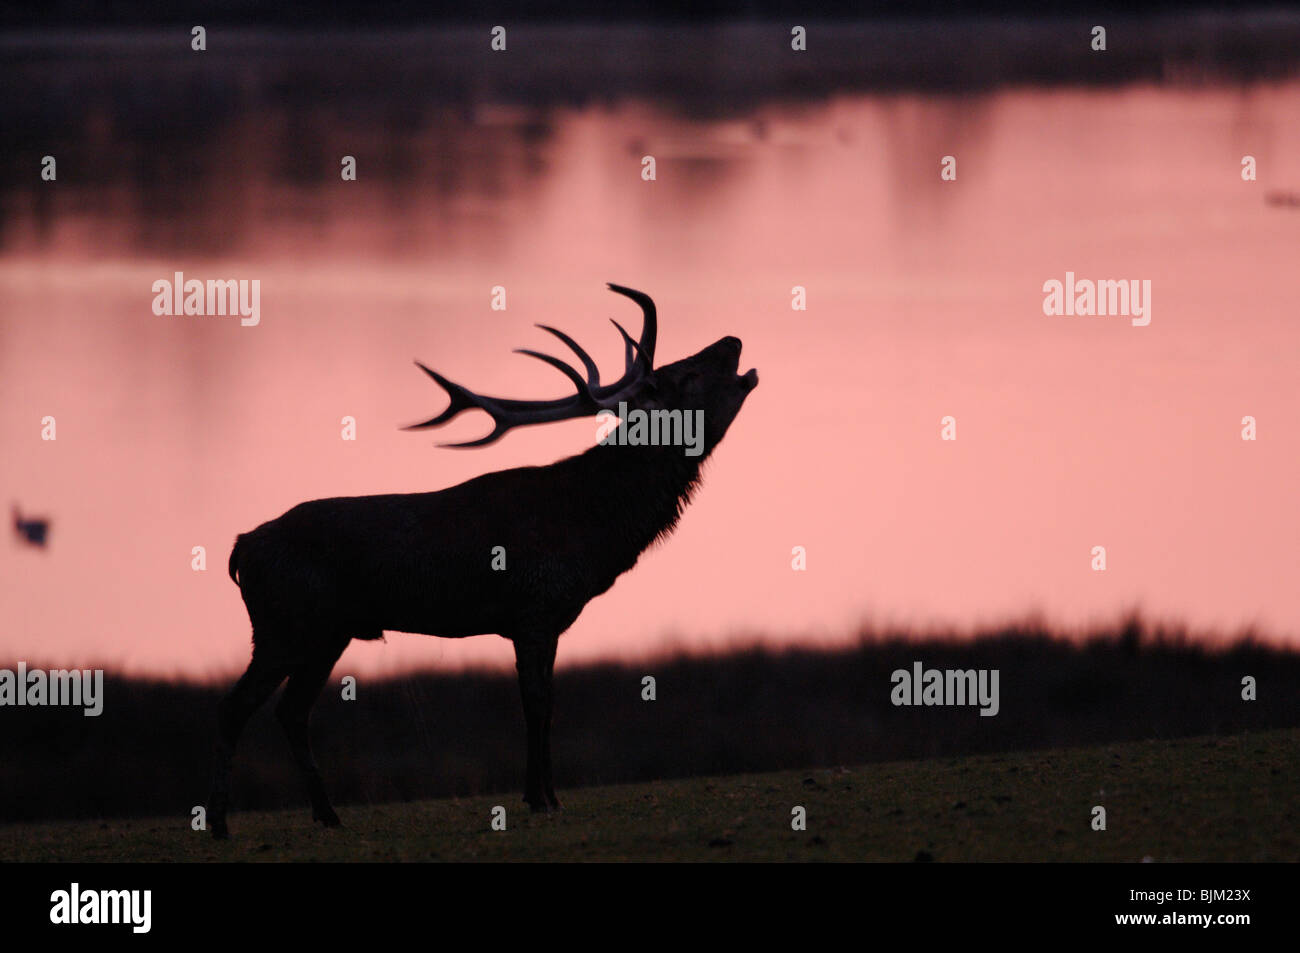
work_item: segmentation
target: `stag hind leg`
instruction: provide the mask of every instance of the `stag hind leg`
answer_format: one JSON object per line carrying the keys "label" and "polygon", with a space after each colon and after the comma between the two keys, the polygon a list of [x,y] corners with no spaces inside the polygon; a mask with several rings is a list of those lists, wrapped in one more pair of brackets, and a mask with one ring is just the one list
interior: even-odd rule
{"label": "stag hind leg", "polygon": [[560,805],[553,788],[550,751],[550,733],[553,704],[553,669],[557,643],[557,638],[534,640],[515,639],[516,664],[526,724],[527,746],[526,776],[524,799],[533,812],[547,812],[559,809]]}
{"label": "stag hind leg", "polygon": [[231,765],[236,745],[248,720],[257,709],[261,707],[284,679],[288,669],[261,657],[255,652],[247,670],[221,702],[218,709],[218,724],[214,758],[214,775],[208,802],[207,817],[213,836],[221,840],[229,836],[226,816],[228,807]]}
{"label": "stag hind leg", "polygon": [[312,660],[293,669],[281,698],[276,707],[276,714],[287,736],[293,756],[312,806],[312,819],[322,822],[325,827],[338,827],[341,823],[330,803],[310,745],[309,728],[310,712],[348,641],[344,641]]}

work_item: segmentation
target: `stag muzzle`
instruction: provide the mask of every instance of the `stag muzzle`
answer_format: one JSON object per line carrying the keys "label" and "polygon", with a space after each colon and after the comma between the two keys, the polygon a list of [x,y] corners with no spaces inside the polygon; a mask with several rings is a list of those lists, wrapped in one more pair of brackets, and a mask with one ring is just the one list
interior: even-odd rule
{"label": "stag muzzle", "polygon": [[747,391],[754,389],[758,383],[758,374],[756,369],[752,368],[743,375],[738,373],[740,356],[744,345],[738,337],[729,336],[720,340],[718,344],[733,351],[731,371],[737,374],[738,379],[745,385]]}

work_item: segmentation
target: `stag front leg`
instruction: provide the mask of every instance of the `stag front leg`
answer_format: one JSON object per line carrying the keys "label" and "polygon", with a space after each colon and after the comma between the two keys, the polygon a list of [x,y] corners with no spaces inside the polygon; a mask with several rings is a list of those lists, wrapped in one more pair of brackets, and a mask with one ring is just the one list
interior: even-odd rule
{"label": "stag front leg", "polygon": [[[542,771],[543,791],[549,810],[559,810],[561,805],[555,793],[552,777],[551,734],[553,703],[553,690],[548,695],[542,734]],[[553,671],[555,655],[555,648],[553,642],[547,665],[546,677],[548,688],[553,684]]]}
{"label": "stag front leg", "polygon": [[524,799],[533,812],[549,811],[559,806],[551,784],[549,735],[553,699],[552,684],[557,638],[533,639],[520,638],[515,640],[516,664],[526,724],[527,746],[526,776]]}

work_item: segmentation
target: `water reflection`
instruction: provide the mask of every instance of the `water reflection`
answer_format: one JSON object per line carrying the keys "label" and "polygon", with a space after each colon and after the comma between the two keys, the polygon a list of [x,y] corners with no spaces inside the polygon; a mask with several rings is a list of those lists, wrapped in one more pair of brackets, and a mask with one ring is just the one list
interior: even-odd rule
{"label": "water reflection", "polygon": [[[511,347],[540,345],[534,322],[565,326],[611,368],[622,360],[605,280],[646,288],[660,303],[666,359],[736,333],[764,381],[725,443],[677,537],[592,606],[565,640],[563,658],[642,654],[671,637],[694,649],[760,630],[779,642],[844,634],[861,618],[965,625],[1037,612],[1075,624],[1135,606],[1225,633],[1250,620],[1289,633],[1300,623],[1300,516],[1293,505],[1296,325],[1279,282],[1294,255],[1300,215],[1266,195],[1300,192],[1300,84],[1210,88],[1020,89],[946,96],[880,92],[752,102],[722,114],[644,98],[484,99],[467,79],[422,97],[385,94],[403,64],[376,48],[377,79],[342,88],[326,62],[292,70],[251,65],[186,77],[178,59],[166,84],[129,70],[98,85],[52,75],[40,111],[9,103],[24,122],[0,151],[0,357],[0,491],[59,522],[48,549],[0,547],[3,653],[193,672],[236,668],[246,657],[246,619],[222,568],[232,536],[312,496],[435,489],[495,467],[549,461],[593,442],[584,421],[516,434],[490,450],[452,454],[395,428],[435,412],[441,399],[409,365],[415,356],[484,392],[547,398],[564,390],[552,371],[508,354]],[[1066,272],[1153,281],[1153,325],[1043,316],[1041,284]],[[151,282],[180,270],[195,277],[261,280],[263,323],[242,329],[237,319],[153,316]],[[510,661],[504,645],[401,638],[349,650],[352,671],[424,662]],[[1089,572],[1088,552],[1102,542],[1114,553],[1107,575]],[[1238,439],[1244,414],[1262,421],[1257,444]],[[43,154],[58,157],[57,184],[36,175]],[[938,441],[940,418],[957,416],[958,442]],[[1242,182],[1240,157],[1256,156],[1261,181]],[[792,546],[808,547],[809,572],[790,571]],[[338,438],[343,415],[360,422],[355,444]],[[58,441],[41,442],[39,420],[57,417]],[[957,157],[957,181],[940,181],[942,156]],[[468,420],[445,440],[477,436],[483,422]],[[790,310],[793,286],[807,288],[808,311]],[[342,156],[357,158],[357,181],[339,178]],[[507,310],[489,308],[493,287],[507,288]],[[193,547],[206,547],[207,572],[191,569]],[[597,505],[617,506],[618,488],[601,488]],[[642,156],[656,157],[656,180],[642,179]]]}

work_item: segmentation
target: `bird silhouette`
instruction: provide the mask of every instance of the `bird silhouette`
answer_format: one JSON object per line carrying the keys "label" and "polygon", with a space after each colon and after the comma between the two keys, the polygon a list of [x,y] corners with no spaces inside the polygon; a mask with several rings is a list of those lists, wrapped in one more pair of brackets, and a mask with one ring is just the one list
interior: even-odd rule
{"label": "bird silhouette", "polygon": [[34,546],[44,547],[47,543],[49,527],[49,520],[45,518],[23,518],[17,504],[13,504],[11,508],[13,517],[14,529],[21,539]]}

